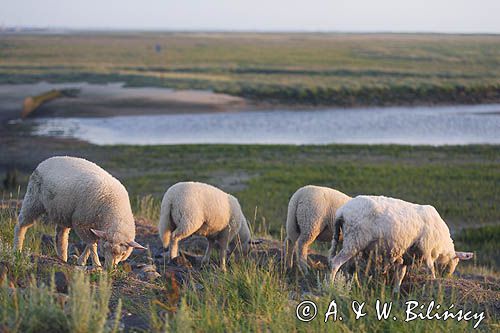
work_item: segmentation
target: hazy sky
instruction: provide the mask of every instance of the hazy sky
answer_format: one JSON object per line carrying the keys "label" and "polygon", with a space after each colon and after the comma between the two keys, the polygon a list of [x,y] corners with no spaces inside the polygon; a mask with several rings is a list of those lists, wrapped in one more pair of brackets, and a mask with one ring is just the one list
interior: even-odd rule
{"label": "hazy sky", "polygon": [[148,0],[0,0],[0,25],[9,26],[60,27],[78,28],[188,30],[264,30],[347,31],[424,31],[447,32],[479,32],[500,33],[500,0],[309,0],[305,1],[277,0]]}

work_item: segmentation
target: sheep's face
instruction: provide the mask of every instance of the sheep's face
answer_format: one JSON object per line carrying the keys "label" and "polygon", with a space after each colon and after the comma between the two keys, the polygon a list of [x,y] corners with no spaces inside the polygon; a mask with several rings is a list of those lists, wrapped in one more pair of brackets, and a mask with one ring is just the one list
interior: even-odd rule
{"label": "sheep's face", "polygon": [[132,252],[134,248],[141,249],[147,249],[135,241],[121,242],[116,242],[110,241],[104,232],[92,229],[91,230],[97,237],[101,239],[102,250],[104,253],[105,262],[107,269],[113,269],[120,262],[125,260],[129,257]]}
{"label": "sheep's face", "polygon": [[436,262],[436,265],[437,271],[440,275],[445,276],[451,276],[454,272],[459,261],[459,259],[454,256],[448,255],[443,255],[445,256],[440,256]]}
{"label": "sheep's face", "polygon": [[105,262],[108,269],[115,268],[118,263],[127,259],[133,251],[133,247],[121,243],[115,244],[117,243],[111,243],[107,241],[104,241],[102,246],[104,251]]}

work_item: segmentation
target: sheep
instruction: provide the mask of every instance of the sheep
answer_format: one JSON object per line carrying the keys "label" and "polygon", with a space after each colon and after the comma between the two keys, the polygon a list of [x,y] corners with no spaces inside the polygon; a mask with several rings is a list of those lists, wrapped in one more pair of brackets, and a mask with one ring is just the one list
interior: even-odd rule
{"label": "sheep", "polygon": [[56,234],[56,251],[59,258],[65,262],[68,258],[68,241],[70,230],[74,229],[79,237],[86,245],[85,249],[77,261],[78,265],[85,265],[90,254],[94,266],[101,267],[97,251],[98,239],[102,240],[105,262],[108,269],[113,268],[119,262],[127,259],[134,248],[146,249],[135,241],[135,225],[127,191],[121,183],[107,172],[95,164],[84,159],[66,156],[56,156],[41,162],[30,176],[26,192],[15,229],[14,242],[14,249],[18,251],[22,249],[26,232],[38,217],[46,215],[48,220],[55,224]]}
{"label": "sheep", "polygon": [[294,193],[289,202],[286,223],[286,238],[284,243],[285,265],[286,268],[291,268],[293,264],[293,255],[296,242],[298,241],[297,253],[299,268],[305,272],[308,270],[307,260],[308,248],[316,239],[320,241],[331,242],[333,235],[333,223],[337,209],[351,199],[348,195],[330,188],[308,185],[299,189]]}
{"label": "sheep", "polygon": [[[408,261],[408,256],[422,259],[434,280],[436,276],[435,263],[442,272],[448,271],[449,276],[453,273],[459,260],[467,260],[473,258],[473,253],[455,251],[448,227],[434,207],[427,205],[420,205],[382,196],[357,196],[338,209],[336,213],[334,235],[330,252],[330,281],[333,282],[337,272],[342,265],[361,251],[366,252],[376,249],[382,256],[386,265],[394,265],[395,273],[394,292],[399,292],[402,281],[406,273]],[[340,252],[335,255],[341,229],[343,234],[343,246]]]}
{"label": "sheep", "polygon": [[211,185],[195,182],[180,182],[172,186],[166,191],[161,204],[160,218],[158,226],[159,232],[164,248],[170,247],[170,261],[178,256],[178,245],[179,241],[192,235],[197,234],[208,238],[208,246],[202,260],[202,264],[208,262],[212,248],[218,243],[220,250],[220,266],[222,270],[226,270],[226,255],[231,253],[240,241],[243,253],[248,253],[250,245],[250,232],[247,221],[236,198]]}

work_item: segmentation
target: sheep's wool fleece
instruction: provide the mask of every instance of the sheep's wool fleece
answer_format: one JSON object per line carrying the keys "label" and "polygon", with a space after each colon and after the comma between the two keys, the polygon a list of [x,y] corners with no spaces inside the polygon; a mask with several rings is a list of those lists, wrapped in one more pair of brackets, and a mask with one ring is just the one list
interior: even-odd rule
{"label": "sheep's wool fleece", "polygon": [[169,211],[177,226],[187,230],[193,230],[198,234],[204,236],[208,236],[216,234],[221,231],[229,225],[239,229],[242,223],[246,223],[239,204],[236,198],[211,185],[195,182],[182,182],[174,185],[168,189],[164,196],[162,203],[162,212]]}
{"label": "sheep's wool fleece", "polygon": [[[128,194],[123,185],[107,172],[95,164],[84,159],[64,156],[65,157],[52,157],[40,163],[30,178],[33,192],[29,195],[35,195],[41,201],[50,221],[66,227],[74,228],[77,233],[84,242],[89,243],[95,241],[95,236],[90,232],[90,228],[100,230],[105,232],[109,241],[118,243],[134,240],[135,236],[135,225]],[[32,200],[36,198],[25,198],[25,200]]]}
{"label": "sheep's wool fleece", "polygon": [[448,227],[434,207],[427,205],[420,205],[407,202],[397,199],[380,196],[358,196],[348,202],[337,211],[336,217],[344,220],[344,228],[345,238],[344,245],[350,251],[362,250],[366,245],[376,240],[381,241],[394,257],[400,256],[414,244],[422,251],[434,257],[440,254],[449,254],[454,253],[454,247]]}
{"label": "sheep's wool fleece", "polygon": [[319,235],[319,240],[327,241],[331,241],[333,233],[333,223],[337,209],[352,198],[339,191],[330,188],[311,185],[307,185],[297,190],[290,200],[288,209],[287,222],[287,231],[289,234],[296,233],[296,223],[299,227],[300,233],[313,234]]}

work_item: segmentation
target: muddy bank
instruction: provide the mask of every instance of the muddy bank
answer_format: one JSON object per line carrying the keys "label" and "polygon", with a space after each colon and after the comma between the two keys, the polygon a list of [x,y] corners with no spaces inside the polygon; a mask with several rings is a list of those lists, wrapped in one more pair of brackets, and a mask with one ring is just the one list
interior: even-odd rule
{"label": "muddy bank", "polygon": [[34,112],[32,116],[41,117],[47,116],[54,117],[99,117],[123,115],[162,114],[197,112],[210,112],[238,110],[249,107],[248,103],[242,98],[221,94],[213,93],[209,91],[183,90],[177,90],[158,88],[125,88],[122,83],[102,84],[75,83],[57,84],[52,84],[45,82],[41,82],[34,84],[6,85],[0,85],[0,119],[14,119],[18,118],[22,109],[24,99],[29,96],[34,96],[55,89],[78,89],[79,93],[77,98],[61,98],[45,103]]}

